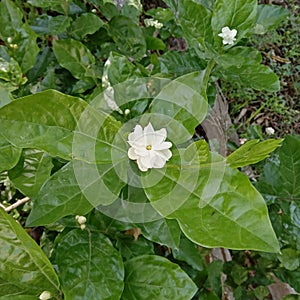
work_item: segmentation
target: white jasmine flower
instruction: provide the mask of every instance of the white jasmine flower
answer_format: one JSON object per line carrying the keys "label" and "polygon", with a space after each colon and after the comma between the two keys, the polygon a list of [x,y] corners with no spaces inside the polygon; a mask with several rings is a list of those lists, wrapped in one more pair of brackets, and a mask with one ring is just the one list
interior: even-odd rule
{"label": "white jasmine flower", "polygon": [[275,132],[274,128],[270,127],[267,127],[265,130],[267,135],[273,135]]}
{"label": "white jasmine flower", "polygon": [[237,35],[237,30],[235,29],[230,30],[230,28],[228,27],[223,27],[222,29],[222,33],[221,33],[217,35],[223,38],[223,44],[226,45],[226,44],[233,45],[236,40],[235,36]]}
{"label": "white jasmine flower", "polygon": [[42,300],[47,300],[51,298],[51,293],[48,291],[44,291],[40,294],[39,299]]}
{"label": "white jasmine flower", "polygon": [[151,122],[143,129],[140,125],[136,125],[133,132],[129,134],[128,138],[128,142],[131,147],[129,148],[128,153],[128,157],[133,160],[136,160],[140,170],[145,172],[150,168],[162,168],[165,164],[172,156],[172,152],[168,149],[172,147],[172,142],[166,142],[167,132],[165,128],[155,131],[153,128]]}

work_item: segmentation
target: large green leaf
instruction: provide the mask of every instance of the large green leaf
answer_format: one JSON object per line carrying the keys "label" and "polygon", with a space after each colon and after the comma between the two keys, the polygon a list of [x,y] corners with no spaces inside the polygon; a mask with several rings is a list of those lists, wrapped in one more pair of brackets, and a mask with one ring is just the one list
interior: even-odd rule
{"label": "large green leaf", "polygon": [[50,9],[58,12],[63,13],[67,15],[68,13],[69,8],[69,4],[68,0],[28,0],[28,3],[32,5],[33,6],[42,8],[46,9]]}
{"label": "large green leaf", "polygon": [[98,16],[92,13],[85,13],[76,18],[72,24],[72,34],[75,38],[80,39],[84,38],[86,35],[95,33],[98,30],[102,27],[104,23],[103,22]]}
{"label": "large green leaf", "polygon": [[14,186],[26,196],[31,197],[36,196],[44,182],[50,177],[51,171],[53,167],[52,158],[44,152],[39,150],[33,149],[25,149],[18,164],[11,170],[9,172],[9,179],[13,182]]}
{"label": "large green leaf", "polygon": [[211,25],[214,32],[215,39],[221,44],[221,38],[217,36],[221,32],[222,28],[227,26],[231,29],[237,29],[237,40],[240,40],[247,32],[252,26],[256,18],[257,8],[257,0],[250,0],[246,1],[242,0],[216,0],[214,5],[212,18]]}
{"label": "large green leaf", "polygon": [[96,81],[97,75],[94,66],[95,62],[95,58],[88,48],[80,42],[73,39],[69,39],[65,40],[58,40],[53,43],[53,50],[56,57],[60,65],[70,71],[75,78],[83,80],[90,80]]}
{"label": "large green leaf", "polygon": [[[154,208],[163,216],[177,219],[181,228],[188,238],[198,244],[208,247],[222,247],[236,249],[251,249],[263,251],[275,252],[279,250],[278,243],[270,222],[266,205],[263,198],[251,184],[248,178],[242,173],[227,166],[224,158],[215,154],[210,156],[203,140],[190,145],[186,150],[177,152],[173,151],[173,156],[164,169],[153,169],[151,173],[144,176],[143,180],[146,187],[146,193]],[[152,181],[157,183],[151,185]]]}
{"label": "large green leaf", "polygon": [[162,89],[152,102],[151,107],[152,118],[155,120],[151,123],[155,123],[159,126],[159,122],[164,122],[162,127],[167,127],[168,133],[168,138],[175,144],[180,144],[187,141],[193,136],[195,127],[202,122],[207,113],[208,107],[206,92],[206,81],[205,83],[206,70],[203,71],[190,73],[180,77],[166,85]]}
{"label": "large green leaf", "polygon": [[23,296],[22,299],[28,299],[25,297],[34,296],[37,298],[45,290],[50,291],[53,297],[57,296],[59,292],[59,284],[57,276],[51,264],[41,249],[22,227],[14,219],[1,209],[0,210],[0,250],[1,254],[0,259],[0,286],[1,284],[0,295],[0,299],[16,299],[17,296]]}
{"label": "large green leaf", "polygon": [[5,171],[3,170],[8,170],[14,167],[18,162],[22,152],[22,149],[20,148],[15,147],[9,143],[2,137],[0,140],[0,172]]}
{"label": "large green leaf", "polygon": [[227,157],[227,162],[232,168],[236,168],[245,166],[256,163],[264,159],[279,146],[283,140],[281,139],[278,140],[270,139],[265,141],[259,142],[259,140],[252,140],[247,142],[238,149],[232,153]]}
{"label": "large green leaf", "polygon": [[198,2],[190,0],[184,0],[178,2],[178,19],[186,38],[189,45],[195,44],[196,47],[200,47],[200,49],[204,52],[209,44],[213,44],[213,36],[211,26],[211,19],[212,15],[210,11]]}
{"label": "large green leaf", "polygon": [[36,18],[31,26],[31,27],[36,33],[44,35],[57,35],[62,33],[66,31],[66,30],[70,25],[72,19],[70,17],[61,15],[55,16],[42,15],[40,18]]}
{"label": "large green leaf", "polygon": [[0,131],[5,138],[14,146],[26,148],[36,148],[41,149],[54,156],[59,156],[68,159],[72,156],[72,146],[73,132],[76,128],[78,121],[87,105],[86,103],[78,98],[73,97],[62,94],[54,90],[50,90],[21,98],[12,102],[0,109]]}
{"label": "large green leaf", "polygon": [[139,26],[133,22],[130,18],[123,16],[116,16],[110,21],[109,26],[109,33],[115,42],[120,52],[125,55],[133,58],[138,60],[142,58],[146,51],[146,42],[143,34]]}
{"label": "large green leaf", "polygon": [[230,82],[234,81],[244,86],[250,87],[257,90],[264,90],[272,92],[278,91],[280,88],[280,84],[278,76],[268,67],[264,65],[256,63],[257,64],[251,64],[241,65],[240,67],[234,66],[229,67],[221,70],[221,74],[222,78]]}
{"label": "large green leaf", "polygon": [[33,226],[50,224],[65,216],[72,214],[76,214],[83,215],[90,211],[93,207],[100,205],[108,205],[118,198],[120,191],[124,184],[118,177],[111,164],[107,165],[102,164],[95,166],[95,165],[79,161],[71,161],[62,168],[47,180],[40,191],[37,196],[33,198],[34,203],[33,208],[27,220],[27,225]]}
{"label": "large green leaf", "polygon": [[120,299],[123,288],[124,269],[122,259],[120,254],[112,245],[108,238],[98,232],[92,232],[85,230],[76,229],[67,233],[58,240],[55,252],[55,261],[58,268],[58,272],[65,298],[67,300],[97,299],[102,300],[106,299],[115,300]]}
{"label": "large green leaf", "polygon": [[282,21],[289,15],[289,11],[283,7],[278,5],[268,5],[260,4],[262,5],[258,5],[256,23],[253,31],[257,34],[263,34],[272,29],[276,28],[279,24]]}
{"label": "large green leaf", "polygon": [[257,187],[266,197],[271,198],[278,199],[297,200],[300,198],[300,154],[299,150],[300,144],[300,136],[287,135],[284,140],[281,146],[276,153],[264,166],[264,170],[259,179]]}
{"label": "large green leaf", "polygon": [[130,260],[125,263],[125,287],[122,296],[122,300],[130,300],[134,299],[139,300],[150,300],[154,299],[167,300],[171,299],[182,300],[187,300],[192,299],[197,290],[197,287],[184,271],[177,265],[163,257],[152,255],[143,255]]}

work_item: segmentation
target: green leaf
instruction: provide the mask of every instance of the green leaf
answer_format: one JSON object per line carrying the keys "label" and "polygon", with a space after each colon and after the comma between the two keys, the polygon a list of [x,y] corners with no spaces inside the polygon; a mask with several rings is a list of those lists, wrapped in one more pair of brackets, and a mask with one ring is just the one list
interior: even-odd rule
{"label": "green leaf", "polygon": [[124,256],[125,260],[127,260],[133,258],[137,256],[149,254],[155,254],[154,251],[153,243],[147,240],[140,236],[139,236],[137,240],[135,240],[133,236],[123,236],[121,237],[117,237],[116,247],[118,248],[123,258]]}
{"label": "green leaf", "polygon": [[252,26],[256,18],[257,8],[257,0],[250,0],[246,1],[242,0],[216,0],[214,6],[213,10],[213,14],[211,24],[214,34],[215,40],[218,41],[218,44],[221,45],[222,39],[217,35],[221,32],[222,28],[227,26],[231,29],[237,29],[237,41],[239,41],[247,32]]}
{"label": "green leaf", "polygon": [[[153,207],[162,215],[168,218],[175,218],[179,222],[181,229],[190,240],[205,247],[222,247],[236,249],[251,249],[276,253],[279,249],[278,243],[270,222],[266,205],[264,199],[251,184],[247,176],[234,169],[228,167],[222,156],[209,154],[204,142],[200,141],[190,145],[186,150],[173,151],[173,156],[163,169],[153,169],[148,176],[143,177],[143,184],[148,187],[145,191]],[[157,178],[162,178],[158,183]],[[157,182],[153,186],[151,182]]]}
{"label": "green leaf", "polygon": [[290,248],[286,248],[281,251],[281,256],[280,254],[279,259],[281,262],[283,267],[287,269],[288,270],[293,271],[297,269],[300,265],[299,253],[300,252],[295,249]]}
{"label": "green leaf", "polygon": [[[205,78],[206,70],[199,72],[189,73],[174,80],[164,86],[159,93],[151,103],[151,112],[154,120],[152,123],[156,123],[159,128],[159,122],[164,122],[163,127],[167,127],[168,131],[168,138],[175,144],[180,144],[187,141],[193,136],[195,127],[202,122],[207,113],[208,107],[206,92],[206,87]],[[160,114],[164,115],[165,119],[161,120]]]}
{"label": "green leaf", "polygon": [[278,5],[266,5],[262,4],[257,6],[257,14],[256,23],[253,32],[257,34],[264,34],[269,31],[276,28],[289,14],[289,11],[283,7]]}
{"label": "green leaf", "polygon": [[57,35],[62,33],[65,32],[70,25],[72,20],[70,17],[61,15],[55,16],[43,15],[39,18],[35,18],[34,23],[30,26],[37,34],[48,35]]}
{"label": "green leaf", "polygon": [[120,52],[125,55],[134,59],[139,60],[142,58],[146,51],[146,42],[142,31],[138,25],[133,22],[130,18],[123,16],[115,16],[109,23],[109,33],[115,42],[117,47]]}
{"label": "green leaf", "polygon": [[93,34],[100,29],[103,25],[104,24],[102,20],[96,15],[92,13],[83,13],[85,14],[81,14],[78,18],[76,18],[72,24],[72,34],[75,38],[80,39],[84,38],[85,36],[89,34]]}
{"label": "green leaf", "polygon": [[180,240],[180,244],[178,248],[173,249],[173,252],[172,250],[173,255],[176,260],[184,261],[196,270],[200,272],[204,271],[205,269],[205,264],[199,250],[196,245],[186,238],[186,237],[182,236]]}
{"label": "green leaf", "polygon": [[0,135],[0,172],[7,170],[9,170],[15,166],[18,162],[20,158],[23,149],[15,147],[9,143]]}
{"label": "green leaf", "polygon": [[260,52],[256,49],[248,47],[240,46],[236,46],[238,47],[230,48],[229,50],[222,54],[215,57],[215,59],[218,64],[219,65],[225,69],[230,68],[228,67],[234,66],[238,68],[243,68],[244,65],[259,64],[261,63],[262,59]]}
{"label": "green leaf", "polygon": [[21,158],[19,162],[13,169],[9,171],[9,178],[13,183],[15,187],[25,195],[29,197],[36,196],[44,182],[50,177],[51,171],[53,167],[52,158],[48,155],[42,151],[34,149],[24,149]]}
{"label": "green leaf", "polygon": [[12,33],[17,29],[21,28],[23,24],[22,20],[23,16],[21,11],[20,10],[12,1],[8,0],[2,0],[0,4],[0,36],[3,41],[7,42],[7,37],[11,37],[11,33]]}
{"label": "green leaf", "polygon": [[178,19],[188,43],[191,46],[195,44],[195,47],[199,47],[204,53],[209,44],[213,44],[213,36],[211,28],[211,12],[201,4],[190,0],[184,0],[179,2],[178,3]]}
{"label": "green leaf", "polygon": [[78,185],[74,172],[72,163],[70,162],[50,177],[45,183],[37,196],[33,198],[33,207],[28,218],[25,225],[30,226],[47,225],[52,223],[65,216],[72,214],[84,215],[90,211],[93,207],[84,196]]}
{"label": "green leaf", "polygon": [[270,160],[266,163],[264,167],[264,171],[261,175],[258,182],[257,187],[266,197],[279,198],[290,200],[297,199],[300,197],[300,155],[299,151],[300,143],[300,135],[293,136],[291,135],[287,135],[282,143],[282,146],[276,151],[276,156],[272,156]]}
{"label": "green leaf", "polygon": [[27,299],[31,294],[37,298],[45,290],[50,291],[53,297],[57,296],[59,292],[59,284],[57,276],[51,264],[41,249],[22,227],[14,219],[1,209],[0,210],[0,228],[1,232],[0,237],[0,253],[1,251],[0,262],[1,269],[0,276],[0,283],[1,287],[0,292],[0,298],[4,299],[14,299],[18,296],[24,295],[23,299]]}
{"label": "green leaf", "polygon": [[162,257],[153,255],[143,255],[130,260],[125,263],[125,287],[122,296],[122,300],[142,299],[146,300],[155,299],[165,300],[169,299],[184,300],[192,299],[197,290],[197,287],[184,271],[177,265]]}
{"label": "green leaf", "polygon": [[171,248],[176,248],[179,246],[180,238],[181,231],[176,220],[170,220],[163,218],[154,221],[138,224],[137,225],[141,230],[144,237],[145,237],[149,240],[160,244],[165,245]]}
{"label": "green leaf", "polygon": [[28,0],[28,3],[32,5],[33,6],[43,8],[47,10],[48,9],[50,9],[56,11],[60,13],[68,14],[69,6],[68,0]]}
{"label": "green leaf", "polygon": [[90,51],[85,45],[80,42],[73,39],[69,39],[67,40],[58,40],[53,43],[53,50],[56,57],[60,65],[70,71],[75,78],[83,80],[91,80],[95,81],[97,76],[94,69],[95,62],[95,58]]}
{"label": "green leaf", "polygon": [[147,51],[148,50],[165,50],[166,46],[164,42],[160,39],[155,37],[146,36]]}
{"label": "green leaf", "polygon": [[77,98],[65,95],[53,90],[49,90],[44,92],[17,99],[0,109],[0,131],[5,138],[12,144],[21,148],[37,148],[45,151],[54,156],[59,156],[68,159],[72,156],[72,148],[73,132],[76,128],[80,117],[87,106],[85,102]]}
{"label": "green leaf", "polygon": [[280,88],[280,83],[277,75],[268,67],[264,65],[260,64],[247,64],[240,67],[232,66],[225,69],[221,70],[221,77],[227,81],[234,81],[239,83],[244,86],[250,87],[257,90],[264,90],[272,92],[277,92]]}
{"label": "green leaf", "polygon": [[100,233],[86,230],[75,229],[67,233],[58,240],[55,252],[55,259],[58,269],[58,273],[64,294],[66,300],[97,299],[101,300],[108,299],[114,300],[120,298],[123,288],[124,269],[122,259],[120,254],[112,245],[109,239]]}
{"label": "green leaf", "polygon": [[275,139],[270,139],[265,141],[259,142],[259,140],[252,140],[247,142],[238,149],[229,155],[226,160],[229,165],[233,168],[237,168],[245,166],[256,163],[268,157],[270,153],[274,151],[278,147],[279,147],[283,139],[273,140]]}

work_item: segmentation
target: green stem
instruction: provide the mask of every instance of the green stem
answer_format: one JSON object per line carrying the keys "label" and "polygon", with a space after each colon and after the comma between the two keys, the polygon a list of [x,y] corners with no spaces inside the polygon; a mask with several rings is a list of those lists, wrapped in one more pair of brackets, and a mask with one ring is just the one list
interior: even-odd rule
{"label": "green stem", "polygon": [[215,62],[212,58],[208,63],[206,68],[205,71],[204,77],[203,80],[204,86],[208,87],[207,86],[208,82],[212,71],[215,65]]}

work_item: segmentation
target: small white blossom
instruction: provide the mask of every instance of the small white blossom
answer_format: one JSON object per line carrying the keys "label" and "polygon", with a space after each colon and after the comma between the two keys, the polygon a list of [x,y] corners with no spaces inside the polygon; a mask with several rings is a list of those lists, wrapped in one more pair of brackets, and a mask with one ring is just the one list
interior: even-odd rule
{"label": "small white blossom", "polygon": [[124,114],[126,115],[130,114],[130,109],[125,109]]}
{"label": "small white blossom", "polygon": [[91,12],[93,13],[97,13],[97,10],[96,9],[92,9]]}
{"label": "small white blossom", "polygon": [[161,23],[156,20],[152,19],[145,19],[144,22],[145,26],[148,27],[152,26],[156,28],[157,29],[159,29],[163,27],[163,24]]}
{"label": "small white blossom", "polygon": [[128,142],[131,147],[129,148],[128,153],[128,157],[133,160],[136,160],[140,170],[145,172],[150,168],[162,168],[165,164],[172,156],[172,152],[168,149],[172,147],[172,142],[166,142],[167,132],[165,128],[155,131],[153,128],[151,122],[143,129],[140,125],[136,125],[133,132],[129,134],[128,138]]}
{"label": "small white blossom", "polygon": [[81,230],[84,230],[86,228],[86,224],[81,224],[80,226]]}
{"label": "small white blossom", "polygon": [[8,43],[11,44],[13,40],[12,37],[8,37],[7,40]]}
{"label": "small white blossom", "polygon": [[235,36],[237,35],[237,30],[235,29],[230,30],[230,28],[228,27],[223,27],[222,29],[222,33],[221,33],[217,35],[223,38],[223,44],[226,45],[226,44],[233,45],[236,40]]}
{"label": "small white blossom", "polygon": [[274,128],[270,127],[267,127],[265,130],[267,135],[273,135],[275,132]]}
{"label": "small white blossom", "polygon": [[44,291],[40,294],[39,299],[42,300],[47,300],[51,298],[52,297],[50,292],[48,291]]}

